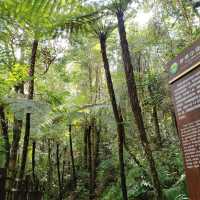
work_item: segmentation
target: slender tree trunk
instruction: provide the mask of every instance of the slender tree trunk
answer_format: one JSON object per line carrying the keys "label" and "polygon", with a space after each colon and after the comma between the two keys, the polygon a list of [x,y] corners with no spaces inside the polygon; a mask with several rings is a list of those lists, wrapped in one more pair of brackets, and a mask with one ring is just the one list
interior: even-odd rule
{"label": "slender tree trunk", "polygon": [[[157,106],[154,102],[153,106],[152,110],[153,108],[153,110],[152,114],[154,123],[155,131],[156,136],[158,140],[158,147],[161,148],[162,146],[162,139],[160,131],[159,121],[158,118]],[[152,99],[153,99],[153,91],[150,85],[148,88],[149,92],[149,93]]]}
{"label": "slender tree trunk", "polygon": [[95,123],[93,137],[94,137],[93,140],[94,145],[93,148],[93,180],[94,192],[96,188],[96,183],[97,169],[99,162],[99,152],[100,136],[100,129],[98,130],[96,125]]}
{"label": "slender tree trunk", "polygon": [[[23,179],[25,171],[27,156],[28,147],[29,143],[30,129],[30,125],[31,115],[32,114],[28,113],[26,115],[26,125],[24,138],[23,149],[21,161],[21,165],[19,177],[20,180]],[[38,45],[38,41],[36,40],[34,40],[32,47],[32,52],[30,65],[29,72],[29,77],[31,80],[29,81],[28,90],[28,99],[33,99],[34,91],[34,74],[35,70],[36,54]]]}
{"label": "slender tree trunk", "polygon": [[136,85],[135,80],[132,63],[131,64],[131,59],[127,40],[124,22],[124,16],[123,12],[120,8],[116,13],[117,15],[118,23],[118,27],[122,52],[122,56],[124,64],[125,73],[128,91],[131,107],[133,114],[134,114],[136,123],[139,131],[140,139],[146,155],[147,159],[148,160],[151,172],[154,186],[157,194],[157,200],[161,200],[162,198],[162,191],[160,182],[156,168],[155,162],[152,153],[144,125],[141,109],[139,103]]}
{"label": "slender tree trunk", "polygon": [[10,189],[14,186],[16,175],[17,177],[17,171],[16,169],[17,161],[19,146],[19,142],[20,142],[22,126],[23,122],[22,120],[18,120],[14,113],[14,117],[13,132],[13,139],[11,147],[10,153],[9,168],[11,172],[11,180],[12,180],[9,185],[9,188],[7,189],[12,190]]}
{"label": "slender tree trunk", "polygon": [[72,136],[71,131],[72,133],[72,127],[73,126],[69,125],[69,137],[70,151],[71,162],[72,168],[72,173],[73,185],[73,189],[75,189],[76,185],[76,173],[74,159],[73,149]]}
{"label": "slender tree trunk", "polygon": [[178,131],[178,127],[176,118],[175,111],[173,110],[171,110],[171,117],[174,128],[175,132],[175,135],[179,136],[177,137],[179,138],[180,137]]}
{"label": "slender tree trunk", "polygon": [[91,152],[92,166],[92,180],[93,196],[93,200],[95,197],[95,188],[96,172],[96,131],[97,133],[96,126],[96,119],[93,119],[92,121],[92,125],[91,140],[92,141],[91,144],[91,150],[92,148]]}
{"label": "slender tree trunk", "polygon": [[156,136],[158,140],[158,147],[162,148],[162,137],[161,136],[159,123],[157,110],[157,106],[155,105],[153,105],[153,117],[155,129]]}
{"label": "slender tree trunk", "polygon": [[34,185],[36,180],[35,171],[35,155],[36,143],[37,142],[33,141],[32,146],[32,174]]}
{"label": "slender tree trunk", "polygon": [[114,89],[111,76],[109,63],[108,61],[106,49],[106,34],[102,33],[100,33],[99,37],[101,48],[102,57],[104,65],[104,67],[107,83],[108,90],[110,97],[111,102],[116,123],[117,124],[118,140],[118,148],[119,162],[120,168],[121,186],[123,196],[123,200],[128,200],[127,190],[126,183],[125,168],[124,164],[123,151],[123,147],[125,131],[124,129],[123,120],[120,116],[117,105]]}
{"label": "slender tree trunk", "polygon": [[60,165],[60,157],[59,148],[59,144],[57,144],[56,147],[56,162],[57,170],[58,178],[59,192],[59,200],[62,200],[62,185],[61,180]]}
{"label": "slender tree trunk", "polygon": [[33,99],[34,91],[34,80],[35,70],[36,56],[38,45],[38,41],[36,40],[33,41],[32,50],[31,63],[29,71],[29,77],[32,79],[29,81],[28,94],[28,99]]}
{"label": "slender tree trunk", "polygon": [[96,131],[96,146],[95,153],[96,167],[98,167],[99,163],[99,154],[100,140],[101,128],[97,130]]}
{"label": "slender tree trunk", "polygon": [[[3,140],[6,153],[5,154],[5,162],[4,167],[5,171],[3,172],[2,170],[2,173],[6,173],[3,175],[4,174],[1,174],[3,178],[1,179],[5,178],[7,175],[8,168],[9,164],[10,152],[10,146],[8,132],[8,124],[5,114],[4,108],[1,104],[0,107],[0,120],[2,135]],[[4,181],[2,181],[2,188],[3,186],[2,191],[3,189],[2,194],[2,198],[6,198],[5,187],[6,182]],[[4,175],[6,176],[4,178]],[[0,196],[1,198],[1,194]]]}
{"label": "slender tree trunk", "polygon": [[51,143],[49,138],[48,141],[48,166],[47,181],[48,179],[47,184],[47,195],[49,200],[51,195],[50,196],[51,191],[50,193],[51,189],[52,177],[52,169],[53,171],[52,167],[51,154],[52,149],[51,151]]}
{"label": "slender tree trunk", "polygon": [[88,131],[88,163],[89,179],[89,194],[90,192],[89,197],[90,200],[93,199],[93,195],[94,193],[93,188],[93,184],[92,169],[92,151],[91,144],[92,146],[91,141],[91,132],[92,128],[93,127],[89,126]]}
{"label": "slender tree trunk", "polygon": [[25,131],[24,140],[22,154],[21,166],[19,174],[19,179],[22,180],[24,176],[25,169],[27,156],[28,151],[28,147],[30,132],[30,113],[27,113],[26,116],[26,124]]}
{"label": "slender tree trunk", "polygon": [[2,135],[4,142],[6,154],[4,155],[6,155],[6,159],[5,166],[4,166],[6,170],[8,169],[10,154],[10,146],[8,132],[8,123],[6,119],[5,114],[4,108],[1,104],[0,107],[0,124],[1,122]]}
{"label": "slender tree trunk", "polygon": [[61,178],[62,185],[64,185],[64,181],[65,171],[65,165],[66,163],[64,157],[65,159],[67,149],[65,148],[64,147],[64,151],[63,155],[64,153],[63,158],[62,172],[62,180]]}
{"label": "slender tree trunk", "polygon": [[16,168],[17,156],[19,147],[19,143],[21,135],[22,125],[23,121],[21,120],[19,120],[15,117],[17,116],[14,116],[13,133],[13,141],[11,146],[10,157],[9,166],[10,170],[14,172]]}
{"label": "slender tree trunk", "polygon": [[88,128],[86,125],[84,132],[84,168],[87,169],[88,165],[87,166],[88,156]]}
{"label": "slender tree trunk", "polygon": [[[21,137],[21,133],[23,121],[18,119],[17,118],[15,113],[14,115],[13,132],[13,139],[10,152],[10,156],[9,167],[12,172],[12,178],[14,179],[16,174],[15,170],[16,166],[17,157],[19,146],[19,142]],[[24,94],[24,83],[23,83],[16,85],[15,88],[16,93]]]}
{"label": "slender tree trunk", "polygon": [[118,108],[119,115],[118,130],[119,128],[118,133],[118,146],[119,152],[120,168],[120,174],[122,181],[120,182],[124,183],[120,185],[122,185],[123,194],[124,198],[128,199],[126,184],[126,177],[125,173],[124,158],[123,153],[124,143],[125,131],[123,123],[123,119],[120,106]]}

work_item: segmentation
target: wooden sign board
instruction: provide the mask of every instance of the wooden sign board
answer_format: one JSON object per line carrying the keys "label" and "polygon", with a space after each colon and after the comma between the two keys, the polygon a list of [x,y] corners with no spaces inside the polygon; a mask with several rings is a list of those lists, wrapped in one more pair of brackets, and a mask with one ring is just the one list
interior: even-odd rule
{"label": "wooden sign board", "polygon": [[184,160],[186,176],[187,183],[190,200],[200,200],[200,38],[188,48],[167,64],[167,68],[169,75],[169,80],[176,117],[178,127],[178,131],[180,136]]}

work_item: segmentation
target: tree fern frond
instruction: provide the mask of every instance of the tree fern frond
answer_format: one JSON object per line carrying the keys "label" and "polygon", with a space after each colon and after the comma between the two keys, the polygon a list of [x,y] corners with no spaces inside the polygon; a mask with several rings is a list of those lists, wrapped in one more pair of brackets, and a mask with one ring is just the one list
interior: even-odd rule
{"label": "tree fern frond", "polygon": [[9,108],[13,113],[17,114],[19,113],[20,118],[24,116],[22,115],[26,113],[37,114],[42,114],[49,113],[50,111],[50,106],[47,104],[46,103],[32,100],[24,99],[5,98],[4,98],[4,102]]}

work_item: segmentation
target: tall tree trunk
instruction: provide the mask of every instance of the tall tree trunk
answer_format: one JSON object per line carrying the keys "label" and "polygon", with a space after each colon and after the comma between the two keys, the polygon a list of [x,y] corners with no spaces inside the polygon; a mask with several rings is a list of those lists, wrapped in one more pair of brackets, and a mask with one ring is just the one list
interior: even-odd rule
{"label": "tall tree trunk", "polygon": [[[153,119],[155,130],[155,134],[158,140],[158,147],[161,148],[162,146],[162,139],[160,131],[159,121],[158,118],[157,106],[154,102],[153,105],[153,109],[152,107],[153,111],[152,113]],[[150,85],[148,88],[149,92],[150,95],[153,100],[153,98],[154,94],[152,89]]]}
{"label": "tall tree trunk", "polygon": [[9,162],[10,152],[10,146],[8,132],[8,123],[6,119],[5,114],[4,108],[1,104],[0,106],[0,120],[2,132],[2,135],[4,142],[6,154],[5,153],[6,157],[5,168],[6,169],[8,169]]}
{"label": "tall tree trunk", "polygon": [[61,178],[62,185],[64,185],[64,181],[65,171],[65,165],[66,163],[65,158],[67,150],[67,148],[64,148],[63,156],[63,160],[62,171],[62,180]]}
{"label": "tall tree trunk", "polygon": [[96,131],[97,133],[96,125],[96,121],[95,117],[92,121],[92,125],[91,140],[91,150],[92,148],[91,152],[92,166],[92,180],[93,196],[93,200],[95,197],[95,188],[96,172]]}
{"label": "tall tree trunk", "polygon": [[85,169],[87,169],[88,165],[87,166],[88,156],[88,128],[89,127],[85,126],[84,135],[84,139],[83,137],[84,141],[84,163],[83,164]]}
{"label": "tall tree trunk", "polygon": [[106,34],[102,33],[100,33],[99,37],[101,48],[102,57],[104,65],[104,67],[107,83],[108,90],[112,106],[115,119],[117,125],[118,141],[118,147],[119,163],[120,169],[121,187],[123,196],[123,200],[128,200],[127,190],[126,183],[125,168],[124,163],[123,150],[124,138],[125,132],[123,123],[123,119],[120,116],[117,105],[114,89],[110,71],[110,68],[107,56],[106,47]]}
{"label": "tall tree trunk", "polygon": [[36,56],[38,45],[38,40],[34,40],[33,42],[32,49],[31,62],[29,72],[29,76],[31,80],[29,81],[28,94],[28,99],[33,99],[34,91],[34,80],[35,70]]}
{"label": "tall tree trunk", "polygon": [[48,141],[48,165],[47,180],[48,180],[47,183],[47,193],[48,199],[52,198],[50,196],[52,195],[50,195],[52,179],[52,169],[53,171],[52,167],[51,154],[52,149],[51,148],[51,143],[49,138]]}
{"label": "tall tree trunk", "polygon": [[14,116],[13,133],[13,139],[11,147],[10,156],[9,167],[12,172],[14,173],[16,172],[14,172],[16,168],[17,156],[18,151],[19,147],[19,143],[21,135],[22,125],[23,121],[21,120],[19,120],[15,117],[17,116]]}
{"label": "tall tree trunk", "polygon": [[92,153],[91,134],[92,127],[90,126],[89,125],[88,132],[88,163],[89,179],[89,198],[90,200],[93,199],[94,192],[93,188],[93,184],[92,169]]}
{"label": "tall tree trunk", "polygon": [[[28,113],[26,115],[26,125],[24,138],[23,149],[21,161],[21,165],[19,177],[20,180],[23,179],[25,171],[27,156],[28,147],[29,143],[30,129],[30,125],[31,115],[32,114]],[[29,78],[31,79],[28,84],[28,99],[33,99],[34,91],[34,76],[35,70],[36,54],[38,45],[38,41],[36,40],[33,41],[32,50],[31,59],[30,63],[29,74]]]}
{"label": "tall tree trunk", "polygon": [[99,162],[99,152],[100,136],[100,130],[101,132],[100,128],[98,131],[97,126],[95,122],[94,128],[93,131],[94,129],[93,136],[93,161],[92,160],[93,166],[93,182],[94,192],[96,188],[96,183],[97,169]]}
{"label": "tall tree trunk", "polygon": [[138,96],[137,91],[135,79],[132,65],[131,60],[128,43],[127,41],[125,28],[124,21],[124,14],[122,10],[123,9],[119,9],[116,14],[117,15],[118,23],[118,27],[122,52],[122,56],[124,64],[125,73],[128,91],[129,98],[131,106],[132,111],[135,117],[135,120],[139,131],[140,139],[146,155],[147,159],[148,160],[151,172],[154,186],[157,194],[157,200],[161,200],[162,198],[162,191],[160,182],[156,168],[155,162],[152,153],[149,142],[147,136],[144,124],[140,105],[139,104]]}
{"label": "tall tree trunk", "polygon": [[155,105],[153,105],[153,118],[155,129],[155,133],[158,140],[158,147],[160,147],[161,149],[162,145],[162,137],[161,136],[159,122],[158,117],[157,106]]}
{"label": "tall tree trunk", "polygon": [[98,167],[99,163],[99,154],[100,140],[101,128],[100,128],[96,130],[96,146],[95,153],[96,167]]}
{"label": "tall tree trunk", "polygon": [[69,137],[70,151],[71,162],[72,168],[72,173],[73,185],[73,189],[75,189],[76,185],[76,173],[74,159],[73,149],[72,136],[71,131],[72,133],[72,127],[73,126],[69,125]]}
{"label": "tall tree trunk", "polygon": [[[12,172],[12,178],[14,179],[16,175],[15,169],[16,169],[17,156],[19,147],[19,142],[21,137],[21,133],[23,122],[23,121],[17,118],[16,115],[17,114],[14,114],[13,131],[13,139],[11,147],[10,154],[9,168]],[[24,94],[24,84],[22,83],[20,84],[15,86],[15,89],[16,93]]]}
{"label": "tall tree trunk", "polygon": [[3,105],[0,105],[0,122],[2,134],[2,138],[3,140],[6,153],[5,154],[5,160],[4,169],[1,169],[0,175],[1,175],[0,185],[2,188],[0,190],[0,199],[2,196],[2,200],[5,200],[8,195],[5,190],[6,184],[6,178],[8,170],[10,154],[10,147],[8,131],[8,123],[6,118],[4,109]]}
{"label": "tall tree trunk", "polygon": [[0,200],[6,200],[6,188],[5,190],[6,182],[6,169],[2,168],[0,168]]}
{"label": "tall tree trunk", "polygon": [[60,157],[59,148],[59,144],[57,144],[56,147],[56,162],[57,170],[58,178],[59,192],[59,200],[62,200],[62,185],[61,180],[60,165]]}
{"label": "tall tree trunk", "polygon": [[175,112],[172,108],[170,111],[171,113],[171,117],[172,123],[174,127],[174,132],[176,136],[177,134],[178,138],[180,137],[178,131],[178,127],[176,117]]}
{"label": "tall tree trunk", "polygon": [[13,139],[11,147],[10,153],[9,168],[11,172],[11,179],[12,181],[10,182],[8,190],[11,190],[14,185],[16,176],[17,176],[17,171],[16,167],[17,163],[17,159],[19,147],[19,143],[20,141],[22,128],[23,122],[22,120],[18,120],[16,116],[15,115],[17,114],[14,114],[13,132]]}
{"label": "tall tree trunk", "polygon": [[25,170],[26,162],[28,150],[29,139],[30,133],[30,113],[27,113],[26,116],[26,122],[25,131],[24,140],[22,153],[21,168],[20,166],[19,179],[21,180],[23,179]]}
{"label": "tall tree trunk", "polygon": [[32,146],[32,176],[34,184],[35,184],[36,180],[35,171],[35,155],[36,143],[37,142],[33,141]]}

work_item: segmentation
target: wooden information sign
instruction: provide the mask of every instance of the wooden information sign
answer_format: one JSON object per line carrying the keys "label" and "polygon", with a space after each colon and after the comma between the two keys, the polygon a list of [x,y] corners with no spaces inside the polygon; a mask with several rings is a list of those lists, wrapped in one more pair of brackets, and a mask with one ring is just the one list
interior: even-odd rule
{"label": "wooden information sign", "polygon": [[190,200],[200,200],[200,39],[195,42],[195,43],[180,54],[174,59],[167,64],[167,68],[169,75],[169,81],[171,89],[172,96],[175,109],[177,123],[178,127],[178,131],[180,136],[184,160],[186,176],[188,189]]}

